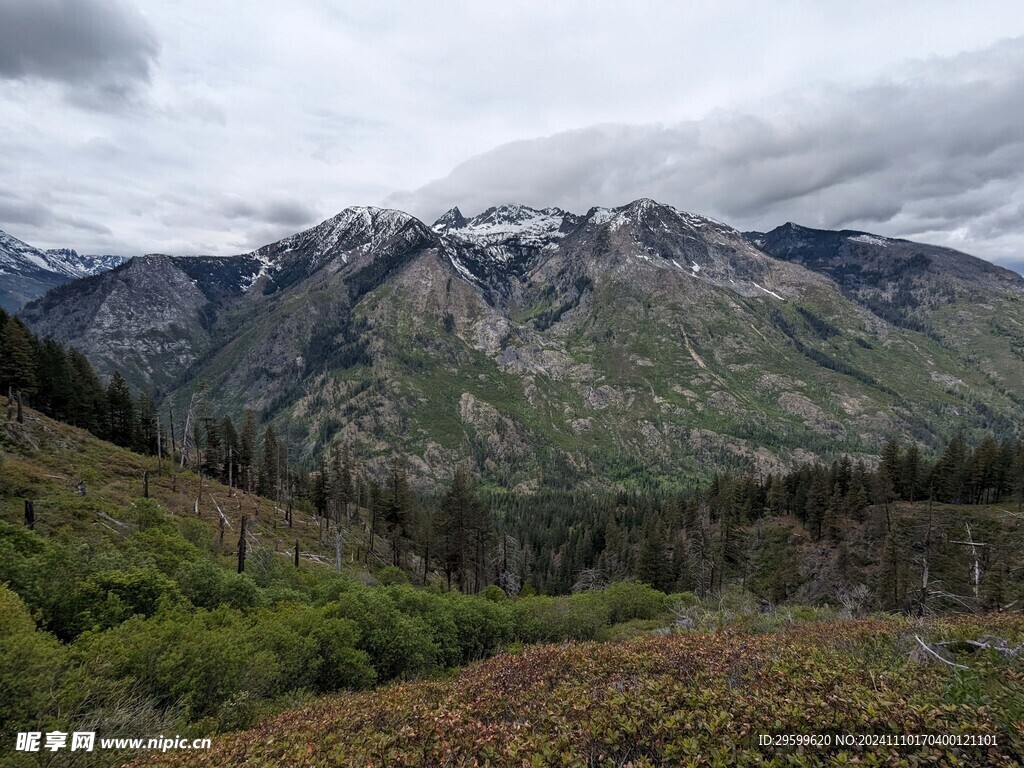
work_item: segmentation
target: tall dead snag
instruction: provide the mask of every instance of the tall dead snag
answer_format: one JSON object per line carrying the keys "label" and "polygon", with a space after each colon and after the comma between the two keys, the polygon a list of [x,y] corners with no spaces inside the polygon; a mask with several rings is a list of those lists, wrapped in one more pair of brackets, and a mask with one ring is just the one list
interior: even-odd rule
{"label": "tall dead snag", "polygon": [[246,553],[246,531],[247,517],[243,516],[241,520],[241,525],[240,536],[238,546],[238,563],[237,572],[240,574],[244,572]]}
{"label": "tall dead snag", "polygon": [[158,411],[156,419],[156,442],[158,461],[158,472],[161,476],[163,473],[163,441],[161,429],[161,419]]}
{"label": "tall dead snag", "polygon": [[987,543],[974,541],[970,526],[969,524],[965,523],[965,527],[967,535],[967,541],[950,541],[950,543],[969,547],[969,550],[972,558],[971,573],[971,580],[973,591],[973,595],[976,600],[980,598],[980,585],[983,573],[978,548],[991,546]]}

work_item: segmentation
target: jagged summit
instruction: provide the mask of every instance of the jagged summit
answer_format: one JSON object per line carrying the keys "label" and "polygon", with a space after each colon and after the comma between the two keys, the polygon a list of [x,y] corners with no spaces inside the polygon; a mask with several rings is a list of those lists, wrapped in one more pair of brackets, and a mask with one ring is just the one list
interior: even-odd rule
{"label": "jagged summit", "polygon": [[43,250],[30,245],[0,230],[0,306],[7,310],[16,311],[29,301],[39,297],[52,288],[72,280],[89,276],[111,269],[124,261],[124,256],[83,256],[69,248]]}
{"label": "jagged summit", "polygon": [[406,248],[418,243],[425,245],[436,240],[436,235],[418,219],[402,211],[368,206],[355,206],[344,209],[334,216],[308,229],[262,247],[244,256],[257,261],[259,268],[246,287],[254,285],[261,277],[286,273],[291,280],[298,274],[309,274],[329,262],[337,260],[343,265],[362,255],[377,253],[393,247]]}
{"label": "jagged summit", "polygon": [[450,209],[435,221],[431,228],[436,232],[445,233],[455,229],[462,229],[467,225],[468,221],[457,206]]}
{"label": "jagged summit", "polygon": [[491,207],[468,220],[455,207],[434,225],[434,230],[447,234],[458,240],[471,242],[481,245],[492,245],[503,243],[525,246],[543,247],[558,239],[575,226],[579,217],[555,207],[540,209],[518,204],[507,204]]}
{"label": "jagged summit", "polygon": [[72,278],[82,276],[82,272],[70,257],[72,253],[77,261],[77,253],[64,249],[57,251],[45,251],[30,245],[0,230],[0,269],[5,273],[31,274],[40,270]]}

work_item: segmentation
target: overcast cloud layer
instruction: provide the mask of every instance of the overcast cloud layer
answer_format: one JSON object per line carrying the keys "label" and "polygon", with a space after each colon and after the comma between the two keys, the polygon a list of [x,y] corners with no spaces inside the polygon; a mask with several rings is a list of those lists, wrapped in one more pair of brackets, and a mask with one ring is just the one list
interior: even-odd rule
{"label": "overcast cloud layer", "polygon": [[746,228],[766,228],[790,220],[813,226],[856,228],[947,244],[1021,269],[1024,251],[1024,130],[1024,6],[1003,0],[970,4],[927,0],[825,4],[813,1],[685,3],[584,1],[492,3],[451,0],[439,3],[203,0],[0,0],[0,228],[34,245],[107,253],[238,253],[303,228],[349,205],[387,202],[429,219],[456,204],[468,215],[493,204],[514,201],[576,210],[648,196]]}
{"label": "overcast cloud layer", "polygon": [[459,164],[450,174],[413,192],[393,195],[390,203],[430,219],[457,201],[473,212],[497,202],[516,201],[536,206],[555,205],[581,212],[595,204],[619,205],[643,196],[713,216],[741,229],[768,229],[790,220],[812,227],[858,229],[938,243],[998,259],[1021,269],[1024,259],[1024,37],[980,51],[905,67],[891,77],[864,88],[819,86],[783,96],[757,113],[720,112],[699,120],[667,125],[602,125],[504,145]]}

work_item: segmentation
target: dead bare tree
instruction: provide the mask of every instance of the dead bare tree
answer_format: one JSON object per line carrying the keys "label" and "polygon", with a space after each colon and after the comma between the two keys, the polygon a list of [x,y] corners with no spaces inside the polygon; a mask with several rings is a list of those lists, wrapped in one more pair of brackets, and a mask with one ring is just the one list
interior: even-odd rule
{"label": "dead bare tree", "polygon": [[980,585],[983,574],[980,556],[978,550],[979,547],[989,547],[990,543],[974,541],[969,522],[965,524],[967,537],[966,541],[951,540],[950,543],[969,547],[969,550],[972,558],[971,573],[971,581],[975,600],[980,599]]}
{"label": "dead bare tree", "polygon": [[246,529],[247,517],[243,515],[241,522],[241,527],[238,545],[238,563],[237,572],[240,574],[244,572],[246,553]]}

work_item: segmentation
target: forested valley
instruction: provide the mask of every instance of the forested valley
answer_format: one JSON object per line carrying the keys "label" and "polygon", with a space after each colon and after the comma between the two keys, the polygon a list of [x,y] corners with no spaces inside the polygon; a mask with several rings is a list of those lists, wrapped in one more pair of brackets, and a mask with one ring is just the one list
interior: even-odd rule
{"label": "forested valley", "polygon": [[[141,730],[209,734],[240,730],[319,695],[426,678],[534,643],[624,640],[666,631],[716,631],[733,625],[763,633],[798,623],[860,619],[872,613],[925,618],[1013,611],[1023,595],[1024,444],[1008,435],[958,435],[934,456],[893,435],[876,463],[844,456],[759,478],[743,471],[680,479],[676,491],[647,487],[551,489],[519,494],[483,483],[471,462],[451,468],[451,480],[433,489],[412,488],[403,456],[392,454],[386,474],[374,475],[346,443],[333,444],[314,466],[303,466],[270,424],[249,411],[240,424],[197,403],[185,413],[162,412],[150,396],[132,393],[117,373],[104,386],[83,356],[48,339],[38,340],[13,316],[0,319],[0,390],[5,391],[6,422],[0,440],[0,602],[0,667],[6,696],[0,710],[4,735],[39,725],[66,729],[92,723],[110,731]],[[997,669],[978,678],[985,695],[1000,700],[1018,695],[1019,686]],[[964,635],[974,625],[947,625]]]}

